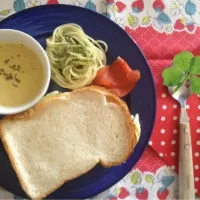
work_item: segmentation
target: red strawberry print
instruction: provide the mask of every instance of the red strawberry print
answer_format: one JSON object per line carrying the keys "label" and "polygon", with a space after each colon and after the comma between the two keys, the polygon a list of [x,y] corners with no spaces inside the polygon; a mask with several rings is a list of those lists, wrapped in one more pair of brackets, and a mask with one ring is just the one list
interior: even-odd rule
{"label": "red strawberry print", "polygon": [[121,187],[120,190],[120,192],[118,196],[120,199],[124,199],[131,194],[127,191],[127,189],[123,187]]}
{"label": "red strawberry print", "polygon": [[148,198],[148,192],[145,188],[141,187],[143,188],[137,188],[135,195],[137,199],[138,198],[140,200],[147,200]]}
{"label": "red strawberry print", "polygon": [[143,11],[144,7],[144,3],[143,0],[138,0],[132,3],[132,8],[134,12],[139,12]]}
{"label": "red strawberry print", "polygon": [[179,18],[178,20],[176,20],[174,27],[175,29],[179,30],[183,30],[185,26],[184,25]]}
{"label": "red strawberry print", "polygon": [[158,196],[159,200],[166,200],[168,196],[169,192],[167,188],[163,187],[159,189],[157,193],[157,198]]}
{"label": "red strawberry print", "polygon": [[126,6],[123,2],[119,1],[118,2],[117,0],[116,5],[118,9],[118,12],[122,12]]}
{"label": "red strawberry print", "polygon": [[155,0],[153,4],[153,7],[156,11],[160,11],[164,10],[165,6],[163,2],[161,1],[163,0]]}
{"label": "red strawberry print", "polygon": [[107,0],[107,3],[115,3],[115,0]]}
{"label": "red strawberry print", "polygon": [[59,4],[58,0],[48,0],[47,4]]}
{"label": "red strawberry print", "polygon": [[186,25],[187,31],[188,29],[191,33],[193,31],[195,27],[194,24],[190,24]]}

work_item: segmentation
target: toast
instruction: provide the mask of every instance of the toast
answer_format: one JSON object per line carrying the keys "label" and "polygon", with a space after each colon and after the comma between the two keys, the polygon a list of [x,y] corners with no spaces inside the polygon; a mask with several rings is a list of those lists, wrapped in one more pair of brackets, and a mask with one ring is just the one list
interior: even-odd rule
{"label": "toast", "polygon": [[66,182],[86,173],[93,168],[96,164],[100,163],[105,167],[110,167],[119,165],[128,159],[134,148],[137,142],[137,136],[140,130],[137,125],[133,120],[126,104],[119,98],[107,90],[100,87],[89,86],[84,88],[65,93],[55,93],[45,98],[33,108],[25,112],[18,114],[9,116],[0,121],[0,134],[2,141],[23,189],[31,199],[40,199],[44,198],[61,186]]}

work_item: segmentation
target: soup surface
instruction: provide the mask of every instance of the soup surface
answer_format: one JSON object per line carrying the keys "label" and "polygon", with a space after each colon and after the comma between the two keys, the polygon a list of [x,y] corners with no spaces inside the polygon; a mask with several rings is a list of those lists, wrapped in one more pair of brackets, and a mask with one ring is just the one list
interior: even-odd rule
{"label": "soup surface", "polygon": [[13,106],[11,107],[22,105],[27,103],[37,96],[40,90],[44,80],[44,71],[41,63],[39,59],[34,52],[30,49],[21,44],[6,44],[0,43],[0,106]]}

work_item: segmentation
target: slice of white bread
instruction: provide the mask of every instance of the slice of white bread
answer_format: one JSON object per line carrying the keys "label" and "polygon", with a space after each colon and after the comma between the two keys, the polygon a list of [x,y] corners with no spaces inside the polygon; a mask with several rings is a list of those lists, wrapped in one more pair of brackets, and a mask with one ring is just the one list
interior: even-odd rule
{"label": "slice of white bread", "polygon": [[119,165],[128,159],[134,148],[137,142],[138,127],[134,124],[126,104],[116,96],[108,91],[99,87],[90,86],[68,93],[58,93],[45,98],[37,105],[31,109],[23,113],[6,117],[0,123],[0,135],[13,167],[16,172],[22,187],[29,197],[33,199],[40,199],[44,198],[62,185],[67,181],[71,180],[91,170],[99,161],[103,166],[108,167]]}

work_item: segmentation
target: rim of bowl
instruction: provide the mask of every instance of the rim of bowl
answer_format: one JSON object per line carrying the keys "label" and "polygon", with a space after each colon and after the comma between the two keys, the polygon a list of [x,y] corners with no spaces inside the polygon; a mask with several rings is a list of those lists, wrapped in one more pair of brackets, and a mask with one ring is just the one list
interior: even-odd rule
{"label": "rim of bowl", "polygon": [[38,41],[36,40],[31,36],[24,32],[12,29],[0,29],[0,32],[11,32],[15,33],[20,34],[24,37],[36,44],[41,53],[45,63],[44,70],[45,71],[44,76],[44,81],[43,85],[42,85],[39,93],[30,101],[26,103],[19,106],[1,106],[0,104],[0,115],[4,115],[15,114],[22,112],[29,109],[38,103],[46,93],[48,89],[50,83],[51,75],[51,69],[49,60],[47,55],[45,51]]}

